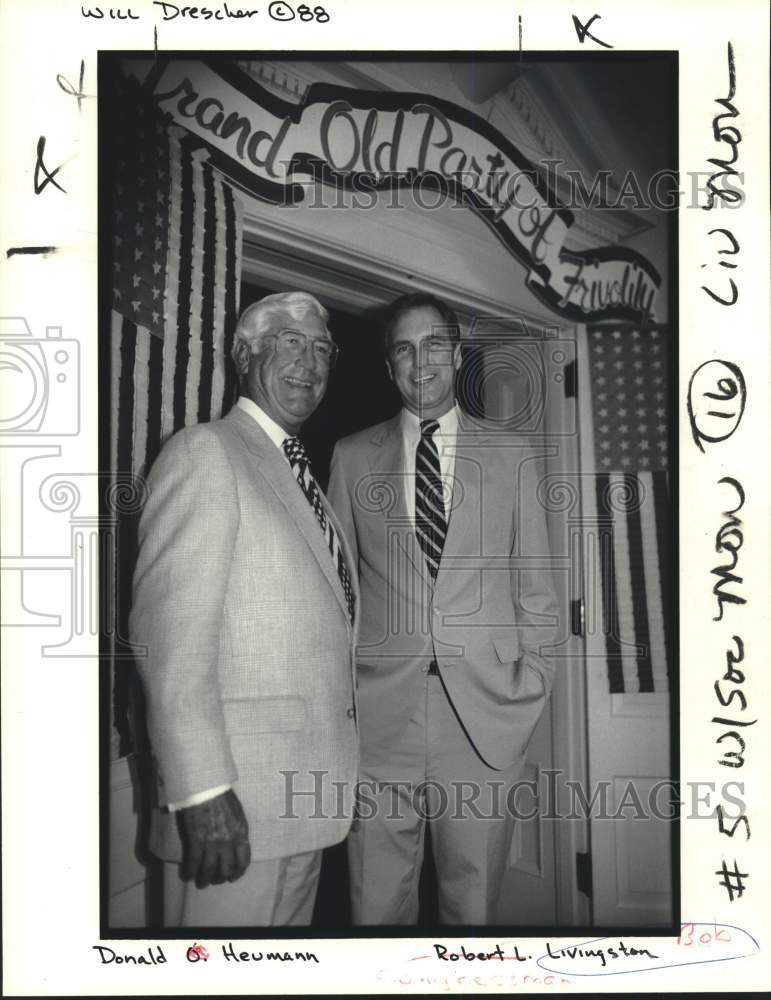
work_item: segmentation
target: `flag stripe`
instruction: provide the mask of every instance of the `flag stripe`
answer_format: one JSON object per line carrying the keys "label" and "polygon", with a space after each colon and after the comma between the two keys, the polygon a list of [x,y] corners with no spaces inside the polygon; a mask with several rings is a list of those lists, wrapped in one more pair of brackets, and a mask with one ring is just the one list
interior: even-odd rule
{"label": "flag stripe", "polygon": [[211,414],[211,399],[214,365],[214,296],[216,265],[216,243],[214,183],[212,169],[209,165],[203,164],[204,196],[204,251],[201,308],[202,321],[200,338],[202,351],[201,358],[200,379],[198,389],[198,421],[209,421]]}
{"label": "flag stripe", "polygon": [[[112,402],[110,417],[110,468],[112,475],[112,484],[117,480],[118,460],[119,390],[121,374],[121,330],[123,319],[114,309],[111,314],[110,363],[110,398]],[[109,618],[107,631],[110,657],[114,656],[115,642],[115,627],[118,611],[119,568],[117,560],[113,560],[111,579],[111,591],[109,595]],[[105,540],[114,545],[114,536],[105,531]]]}
{"label": "flag stripe", "polygon": [[619,693],[624,691],[623,673],[618,639],[619,631],[617,611],[615,564],[610,520],[608,516],[607,502],[610,479],[609,474],[597,474],[596,481],[597,507],[601,522],[600,540],[603,628],[605,634],[609,684],[610,693]]}
{"label": "flag stripe", "polygon": [[660,555],[660,575],[663,609],[663,629],[670,684],[672,680],[672,667],[674,655],[672,637],[670,633],[668,609],[673,608],[673,587],[668,570],[672,565],[669,556],[670,543],[669,532],[670,527],[669,520],[671,515],[666,471],[657,471],[652,474],[655,500],[655,514],[658,551]]}
{"label": "flag stripe", "polygon": [[181,194],[179,290],[177,305],[177,331],[174,381],[173,428],[175,432],[186,425],[186,390],[189,359],[190,313],[192,286],[193,195],[193,166],[189,158],[183,156],[181,166]]}
{"label": "flag stripe", "polygon": [[163,370],[160,374],[161,382],[162,417],[161,441],[165,440],[174,431],[174,419],[173,408],[175,377],[176,347],[178,332],[179,273],[181,253],[180,226],[181,222],[182,172],[181,144],[176,129],[172,129],[169,138],[169,203],[168,243],[165,263],[166,289],[164,304]]}
{"label": "flag stripe", "polygon": [[210,408],[212,413],[222,413],[224,401],[225,368],[230,366],[230,359],[224,354],[225,334],[225,318],[224,297],[220,291],[228,280],[226,265],[226,227],[224,221],[225,212],[222,181],[217,180],[212,183],[214,202],[213,206],[215,237],[214,251],[216,263],[217,282],[212,284],[212,291],[217,290],[218,294],[212,294],[212,358],[211,399]]}
{"label": "flag stripe", "polygon": [[[618,630],[616,634],[619,641],[624,690],[629,691],[635,690],[637,672],[635,643],[636,639],[635,626],[632,603],[632,578],[629,554],[629,542],[626,517],[624,511],[614,511],[609,498],[608,503],[611,518],[615,575],[614,584],[616,599]],[[614,495],[618,497],[626,484],[624,475],[611,472],[610,481]]]}
{"label": "flag stripe", "polygon": [[134,387],[133,376],[135,353],[136,329],[134,323],[124,317],[121,329],[121,370],[118,395],[118,439],[117,443],[118,469],[125,470],[133,470],[133,433],[134,411]]}
{"label": "flag stripe", "polygon": [[163,341],[157,336],[150,334],[149,341],[149,354],[148,363],[150,376],[148,398],[146,468],[150,466],[159,452],[162,438],[162,401],[163,357]]}
{"label": "flag stripe", "polygon": [[244,217],[243,204],[240,199],[233,197],[234,221],[234,232],[236,233],[235,244],[235,256],[234,269],[235,287],[234,308],[233,319],[236,320],[238,315],[238,303],[240,300],[240,292],[242,272],[243,254],[243,242],[241,236],[244,226]]}
{"label": "flag stripe", "polygon": [[134,440],[134,450],[133,465],[139,473],[143,470],[146,462],[147,438],[147,424],[149,385],[150,374],[149,369],[149,342],[150,336],[147,330],[141,326],[136,326],[134,368],[134,426],[133,430]]}
{"label": "flag stripe", "polygon": [[647,606],[650,619],[649,637],[650,641],[651,690],[659,691],[666,689],[666,677],[668,666],[666,651],[664,643],[664,613],[660,574],[660,566],[657,537],[656,516],[656,500],[654,490],[654,475],[648,472],[639,475],[646,488],[646,502],[642,504],[640,512],[642,537],[644,542],[643,551],[645,569],[644,573],[647,595]]}
{"label": "flag stripe", "polygon": [[121,331],[123,320],[122,316],[114,309],[111,314],[111,337],[110,394],[112,402],[110,417],[111,425],[110,456],[110,468],[114,471],[119,468],[118,448],[119,432],[119,397],[121,373]]}
{"label": "flag stripe", "polygon": [[238,243],[236,225],[236,209],[232,189],[228,186],[224,186],[226,238],[225,243],[226,269],[225,296],[225,332],[224,355],[226,360],[225,375],[225,394],[224,405],[228,405],[234,400],[237,387],[237,379],[235,369],[230,360],[233,345],[237,313],[237,300],[239,276],[236,260]]}
{"label": "flag stripe", "polygon": [[188,363],[186,377],[185,406],[185,426],[199,422],[197,389],[201,374],[201,361],[203,346],[201,342],[202,326],[202,296],[204,232],[203,228],[204,196],[203,173],[200,159],[201,151],[195,151],[192,155],[193,242],[191,260],[191,286],[189,316]]}
{"label": "flag stripe", "polygon": [[640,498],[640,505],[635,502],[631,504],[626,520],[628,528],[630,572],[632,595],[632,608],[635,626],[635,640],[638,646],[637,658],[637,679],[640,693],[653,691],[653,681],[651,667],[647,598],[641,519],[639,506],[653,500],[644,492],[644,486],[636,476],[630,474],[626,477],[629,489],[634,491],[633,496]]}

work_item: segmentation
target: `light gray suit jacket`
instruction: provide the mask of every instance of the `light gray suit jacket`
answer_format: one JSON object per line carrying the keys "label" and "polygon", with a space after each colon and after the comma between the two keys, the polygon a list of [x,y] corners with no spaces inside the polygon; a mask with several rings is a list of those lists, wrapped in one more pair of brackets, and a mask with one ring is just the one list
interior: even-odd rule
{"label": "light gray suit jacket", "polygon": [[385,757],[401,736],[425,684],[421,668],[435,655],[447,692],[477,751],[490,766],[500,769],[521,761],[552,687],[554,666],[542,652],[555,636],[557,613],[544,512],[535,494],[538,477],[534,453],[516,437],[502,435],[499,428],[461,415],[456,448],[452,503],[448,531],[432,598],[425,561],[408,513],[405,490],[414,490],[414,481],[405,481],[401,420],[400,416],[339,441],[334,453],[328,495],[348,536],[358,566],[361,598],[357,659],[362,753],[372,760]]}
{"label": "light gray suit jacket", "polygon": [[[248,817],[253,859],[275,858],[316,849],[343,840],[350,825],[352,793],[358,762],[353,651],[355,638],[339,579],[317,520],[284,457],[250,415],[235,407],[224,419],[184,429],[169,439],[148,478],[149,497],[141,518],[130,627],[132,641],[147,648],[136,657],[146,692],[149,732],[157,770],[159,806],[184,800],[193,794],[231,782]],[[151,829],[151,850],[166,861],[182,859],[174,814],[156,810]]]}

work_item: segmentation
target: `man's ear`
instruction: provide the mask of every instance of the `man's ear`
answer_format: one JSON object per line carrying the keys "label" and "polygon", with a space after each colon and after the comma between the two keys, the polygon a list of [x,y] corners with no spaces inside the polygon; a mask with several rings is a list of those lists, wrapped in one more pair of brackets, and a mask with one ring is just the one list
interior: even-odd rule
{"label": "man's ear", "polygon": [[462,357],[462,346],[459,341],[455,346],[453,350],[453,366],[456,371],[460,369],[461,365]]}
{"label": "man's ear", "polygon": [[236,345],[234,358],[238,375],[242,378],[247,374],[249,366],[249,360],[252,352],[250,344],[243,340],[239,340]]}
{"label": "man's ear", "polygon": [[391,365],[389,360],[386,358],[385,362],[385,366],[389,376],[392,382],[395,382]]}

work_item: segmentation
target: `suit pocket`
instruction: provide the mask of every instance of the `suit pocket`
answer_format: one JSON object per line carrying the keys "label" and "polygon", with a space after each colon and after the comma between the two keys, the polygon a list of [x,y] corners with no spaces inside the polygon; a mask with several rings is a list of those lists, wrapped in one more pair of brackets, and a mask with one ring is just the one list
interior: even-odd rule
{"label": "suit pocket", "polygon": [[529,657],[526,655],[520,659],[519,667],[521,680],[521,690],[523,695],[526,700],[534,699],[539,700],[545,697],[548,693],[544,679],[540,672],[530,661]]}
{"label": "suit pocket", "polygon": [[530,651],[525,651],[522,656],[523,664],[540,679],[541,684],[545,693],[549,694],[553,686],[554,676],[554,668],[550,661]]}
{"label": "suit pocket", "polygon": [[308,717],[308,707],[304,698],[297,696],[275,696],[258,698],[230,699],[223,701],[223,710],[227,731],[232,734],[249,735],[273,732],[284,732],[301,731],[307,727]]}
{"label": "suit pocket", "polygon": [[490,637],[498,658],[501,663],[510,663],[519,659],[520,655],[520,648],[519,637],[516,632],[511,631],[503,634]]}

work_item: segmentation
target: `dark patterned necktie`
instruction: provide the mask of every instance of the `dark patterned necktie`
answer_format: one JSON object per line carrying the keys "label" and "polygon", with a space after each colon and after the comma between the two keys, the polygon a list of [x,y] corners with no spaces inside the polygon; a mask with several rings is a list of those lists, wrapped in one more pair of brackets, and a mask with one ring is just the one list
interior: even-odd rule
{"label": "dark patterned necktie", "polygon": [[437,447],[432,435],[440,428],[436,420],[422,420],[421,425],[421,437],[416,450],[416,472],[415,525],[417,537],[425,558],[432,580],[435,582],[447,532],[447,522],[443,498],[440,460]]}
{"label": "dark patterned necktie", "polygon": [[289,461],[298,483],[315,514],[326,539],[329,552],[336,567],[346,600],[351,621],[354,617],[354,597],[350,577],[341,544],[336,532],[323,507],[319,488],[311,472],[309,460],[302,443],[295,435],[283,440],[283,449]]}

